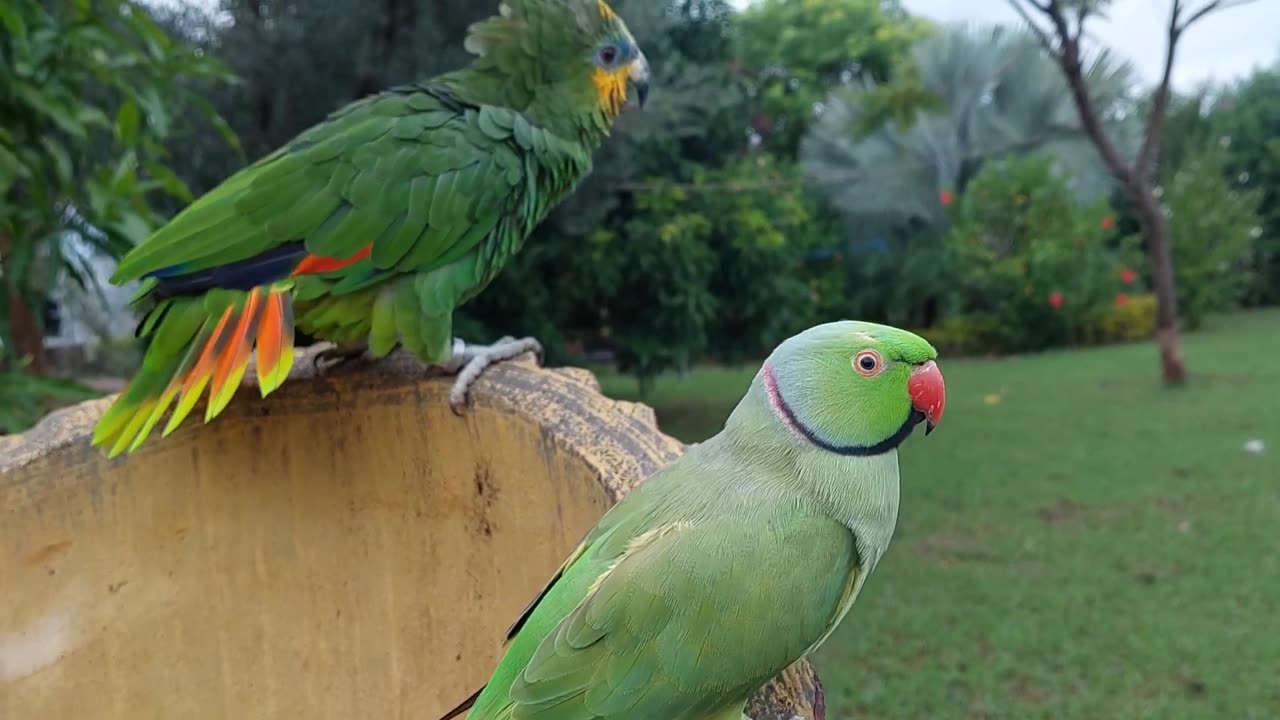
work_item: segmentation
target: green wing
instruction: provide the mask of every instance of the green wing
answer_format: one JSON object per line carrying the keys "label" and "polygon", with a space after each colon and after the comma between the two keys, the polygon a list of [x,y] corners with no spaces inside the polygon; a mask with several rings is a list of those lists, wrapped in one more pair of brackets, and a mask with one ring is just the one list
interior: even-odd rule
{"label": "green wing", "polygon": [[468,717],[472,720],[586,720],[643,716],[674,720],[701,718],[747,697],[823,638],[849,599],[858,574],[854,539],[846,529],[824,518],[794,515],[749,522],[739,517],[668,522],[632,537],[616,523],[589,537],[530,614],[495,675]]}
{"label": "green wing", "polygon": [[465,104],[440,86],[422,85],[396,89],[347,106],[279,150],[237,173],[183,211],[123,259],[113,280],[120,283],[157,271],[188,273],[255,258],[276,247],[301,240],[310,254],[341,259],[353,257],[372,244],[370,257],[336,274],[351,280],[329,288],[335,292],[354,291],[394,274],[428,270],[458,259],[505,220],[529,218],[508,228],[512,236],[526,234],[545,210],[546,194],[538,192],[539,180],[575,173],[586,151],[530,125],[521,115],[508,109]]}

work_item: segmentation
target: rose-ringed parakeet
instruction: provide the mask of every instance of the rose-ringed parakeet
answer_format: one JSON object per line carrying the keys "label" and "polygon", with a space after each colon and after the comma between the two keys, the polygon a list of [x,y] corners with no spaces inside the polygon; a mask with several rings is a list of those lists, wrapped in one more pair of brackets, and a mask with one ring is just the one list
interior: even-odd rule
{"label": "rose-ringed parakeet", "polygon": [[93,441],[113,455],[138,448],[176,399],[176,407],[162,434],[178,428],[208,386],[207,423],[231,400],[255,351],[260,391],[264,397],[285,381],[293,359],[293,328],[336,344],[342,355],[384,356],[401,344],[426,363],[460,373],[449,400],[457,412],[468,387],[486,364],[540,348],[534,339],[505,339],[492,346],[470,346],[452,337],[453,309],[481,292],[551,210],[591,171],[593,152],[603,140],[634,90],[643,105],[649,78],[648,62],[624,23],[603,0],[504,0],[498,15],[472,25],[465,46],[477,57],[466,67],[418,84],[398,87],[349,104],[199,198],[122,259],[112,282],[143,281],[135,301],[150,306],[137,331],[151,341],[137,376],[98,423]]}
{"label": "rose-ringed parakeet", "polygon": [[485,687],[446,718],[468,711],[467,720],[742,720],[744,705],[756,691],[792,663],[817,648],[841,622],[891,540],[899,507],[898,447],[921,421],[930,433],[943,414],[946,392],[933,347],[919,336],[891,327],[855,321],[816,326],[782,343],[768,358],[721,432],[657,472],[607,512],[508,632],[506,653]]}

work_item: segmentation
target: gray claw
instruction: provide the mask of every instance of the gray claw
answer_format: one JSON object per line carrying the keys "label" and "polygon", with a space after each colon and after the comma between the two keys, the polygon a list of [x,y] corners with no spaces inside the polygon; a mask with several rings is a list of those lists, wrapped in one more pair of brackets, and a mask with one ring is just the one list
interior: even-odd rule
{"label": "gray claw", "polygon": [[317,353],[312,359],[313,370],[318,373],[322,373],[350,362],[364,358],[367,348],[365,347],[345,348],[334,346]]}
{"label": "gray claw", "polygon": [[469,389],[487,367],[495,363],[509,360],[527,352],[534,352],[541,362],[543,351],[541,344],[535,339],[530,337],[519,339],[507,336],[488,346],[467,346],[461,339],[455,339],[453,345],[453,356],[441,366],[448,372],[456,372],[458,376],[451,389],[449,399],[450,407],[456,415],[462,416],[462,409],[467,403]]}

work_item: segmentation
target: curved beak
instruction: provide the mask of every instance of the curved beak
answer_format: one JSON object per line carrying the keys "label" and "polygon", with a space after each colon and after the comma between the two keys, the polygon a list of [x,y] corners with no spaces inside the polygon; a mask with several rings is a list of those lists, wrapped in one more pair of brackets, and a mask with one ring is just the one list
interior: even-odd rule
{"label": "curved beak", "polygon": [[630,65],[628,77],[631,86],[635,89],[639,106],[642,110],[649,94],[650,80],[650,66],[643,52],[639,51],[637,56]]}
{"label": "curved beak", "polygon": [[936,363],[931,360],[914,368],[908,382],[908,391],[912,401],[913,408],[923,414],[927,420],[926,435],[930,434],[942,418],[946,400],[944,379]]}

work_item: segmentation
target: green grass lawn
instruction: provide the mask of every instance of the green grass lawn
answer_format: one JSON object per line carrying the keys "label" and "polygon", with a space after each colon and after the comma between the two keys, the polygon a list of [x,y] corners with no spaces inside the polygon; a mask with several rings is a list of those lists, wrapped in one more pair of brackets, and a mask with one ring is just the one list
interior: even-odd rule
{"label": "green grass lawn", "polygon": [[[1161,387],[1153,345],[1133,345],[996,360],[941,360],[949,389],[945,422],[927,441],[919,431],[902,449],[903,500],[896,539],[850,615],[816,659],[827,690],[830,718],[1270,719],[1280,717],[1280,312],[1223,317],[1185,340],[1191,383],[1178,391]],[[701,369],[685,380],[662,378],[650,400],[665,431],[692,442],[715,433],[755,370]],[[628,378],[604,376],[601,383],[614,396],[634,398],[635,384]],[[1252,438],[1267,443],[1262,455],[1244,451]]]}

